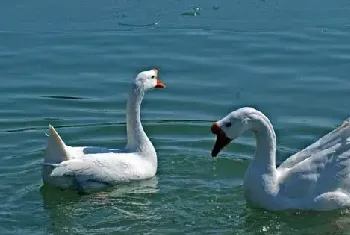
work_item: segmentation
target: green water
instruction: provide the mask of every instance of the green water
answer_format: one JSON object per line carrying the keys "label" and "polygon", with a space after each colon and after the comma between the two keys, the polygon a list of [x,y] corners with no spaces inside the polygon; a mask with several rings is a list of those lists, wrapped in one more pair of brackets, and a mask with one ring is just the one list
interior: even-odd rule
{"label": "green water", "polygon": [[[272,212],[248,207],[243,196],[243,176],[255,149],[254,141],[249,134],[242,136],[215,160],[211,159],[210,152],[214,139],[210,132],[210,124],[236,108],[249,105],[258,108],[268,116],[276,129],[279,162],[316,140],[334,128],[350,115],[350,2],[345,0],[331,1],[234,0],[230,1],[186,1],[182,0],[158,1],[124,0],[88,1],[18,1],[2,0],[0,6],[0,234],[345,234],[350,232],[350,219],[346,210],[325,213],[303,212]],[[145,129],[158,151],[159,169],[156,178],[106,190],[103,197],[98,194],[80,195],[42,186],[40,170],[47,138],[45,134],[49,123],[55,126],[68,145],[96,145],[114,148],[124,147],[125,139],[125,104],[130,82],[139,71],[159,67],[161,78],[168,88],[147,93],[142,109],[142,118]]]}

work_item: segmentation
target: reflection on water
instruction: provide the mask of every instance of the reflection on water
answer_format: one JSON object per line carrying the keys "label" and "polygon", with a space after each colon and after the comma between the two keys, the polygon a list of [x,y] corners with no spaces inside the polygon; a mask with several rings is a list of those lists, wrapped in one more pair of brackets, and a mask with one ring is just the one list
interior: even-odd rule
{"label": "reflection on water", "polygon": [[134,182],[126,184],[121,184],[105,191],[83,195],[78,194],[76,191],[56,189],[48,185],[44,185],[39,189],[43,200],[43,205],[51,220],[51,227],[52,232],[65,232],[69,233],[84,232],[86,228],[80,227],[79,224],[84,221],[88,220],[88,225],[96,229],[105,229],[107,224],[114,224],[119,222],[122,218],[133,221],[138,221],[148,219],[153,216],[152,205],[151,198],[158,193],[158,179],[155,177],[148,180]]}
{"label": "reflection on water", "polygon": [[247,206],[241,215],[244,219],[245,229],[245,233],[270,234],[279,234],[285,225],[289,226],[289,230],[282,234],[328,234],[342,234],[350,231],[350,220],[349,216],[350,212],[347,210],[338,210],[326,212],[303,211],[291,210],[289,211],[273,212]]}

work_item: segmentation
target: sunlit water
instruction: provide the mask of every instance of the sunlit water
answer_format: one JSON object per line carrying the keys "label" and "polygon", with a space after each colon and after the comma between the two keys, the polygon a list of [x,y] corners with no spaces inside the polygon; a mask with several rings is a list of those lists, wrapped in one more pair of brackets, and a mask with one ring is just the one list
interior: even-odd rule
{"label": "sunlit water", "polygon": [[[242,184],[244,173],[254,153],[255,143],[250,133],[238,139],[215,160],[211,159],[210,152],[214,139],[210,132],[210,124],[240,106],[253,106],[264,112],[272,121],[278,137],[278,162],[318,139],[341,123],[350,115],[350,2],[345,0],[333,1],[284,1],[278,0],[234,1],[186,1],[182,0],[162,1],[77,1],[65,2],[43,1],[13,1],[5,0],[0,3],[0,196],[0,234],[250,234],[345,234],[350,231],[350,220],[347,210],[323,213],[290,211],[277,213],[249,207],[244,200]],[[49,123],[55,126],[68,145],[96,145],[120,149],[125,143],[125,104],[130,82],[140,70],[158,67],[166,89],[153,91],[146,96],[142,109],[143,124],[158,152],[159,164],[157,176],[150,180],[118,186],[101,193],[84,195],[42,186],[40,170],[47,138],[45,134]]]}

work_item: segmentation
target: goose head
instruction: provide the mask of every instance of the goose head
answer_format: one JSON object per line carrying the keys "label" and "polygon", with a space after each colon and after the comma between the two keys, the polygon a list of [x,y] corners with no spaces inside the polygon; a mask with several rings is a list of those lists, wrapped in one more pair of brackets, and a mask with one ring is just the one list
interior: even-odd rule
{"label": "goose head", "polygon": [[159,78],[158,71],[158,69],[154,69],[147,71],[143,71],[139,73],[136,77],[135,81],[133,83],[133,87],[139,89],[143,91],[146,91],[155,88],[165,88],[165,86],[161,81]]}
{"label": "goose head", "polygon": [[220,120],[219,120],[212,124],[211,128],[211,132],[217,136],[216,141],[213,148],[211,153],[212,157],[216,157],[223,148],[227,145],[233,140],[238,137],[250,128],[249,116],[250,110],[245,108],[241,108],[232,112]]}

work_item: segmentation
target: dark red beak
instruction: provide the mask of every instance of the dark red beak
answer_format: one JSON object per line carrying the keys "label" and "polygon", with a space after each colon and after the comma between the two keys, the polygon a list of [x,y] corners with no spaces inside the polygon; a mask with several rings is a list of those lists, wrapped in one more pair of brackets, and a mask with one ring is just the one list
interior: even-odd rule
{"label": "dark red beak", "polygon": [[217,138],[211,153],[212,157],[216,157],[221,150],[228,144],[233,140],[229,138],[226,135],[217,124],[218,123],[214,123],[211,127],[211,132],[217,136]]}

